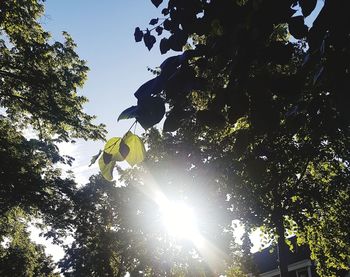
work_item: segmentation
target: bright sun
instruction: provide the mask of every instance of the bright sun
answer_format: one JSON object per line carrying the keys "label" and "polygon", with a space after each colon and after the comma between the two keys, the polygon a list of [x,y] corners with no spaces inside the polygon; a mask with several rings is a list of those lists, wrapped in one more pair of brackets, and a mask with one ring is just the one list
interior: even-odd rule
{"label": "bright sun", "polygon": [[175,202],[170,201],[163,195],[159,194],[156,201],[159,207],[161,214],[163,223],[165,227],[170,235],[176,238],[183,239],[188,239],[194,241],[198,238],[199,234],[196,224],[196,218],[193,209],[184,203],[182,202]]}

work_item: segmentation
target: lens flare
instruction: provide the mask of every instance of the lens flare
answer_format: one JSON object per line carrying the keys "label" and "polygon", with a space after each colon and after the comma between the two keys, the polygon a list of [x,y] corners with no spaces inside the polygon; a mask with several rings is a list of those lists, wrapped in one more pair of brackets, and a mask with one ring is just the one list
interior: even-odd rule
{"label": "lens flare", "polygon": [[192,208],[185,203],[180,201],[171,201],[167,199],[164,195],[158,194],[156,198],[157,205],[158,204],[164,226],[169,234],[175,238],[192,240],[193,241],[197,240],[199,236],[199,232],[197,228],[196,219],[195,213]]}

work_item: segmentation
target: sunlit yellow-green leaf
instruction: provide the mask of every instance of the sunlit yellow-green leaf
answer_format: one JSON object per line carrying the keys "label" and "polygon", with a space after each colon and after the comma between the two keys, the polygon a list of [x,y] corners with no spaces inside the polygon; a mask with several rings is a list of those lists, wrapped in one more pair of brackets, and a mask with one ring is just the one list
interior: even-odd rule
{"label": "sunlit yellow-green leaf", "polygon": [[[104,153],[106,153],[112,155],[110,158],[111,161],[123,161],[127,155],[129,151],[129,150],[122,141],[122,139],[118,137],[114,137],[107,141],[104,148]],[[109,162],[105,160],[106,165]],[[104,155],[107,156],[109,155]]]}
{"label": "sunlit yellow-green leaf", "polygon": [[103,176],[106,180],[111,181],[113,180],[113,170],[116,163],[116,161],[112,161],[106,164],[104,160],[103,155],[102,155],[98,161],[100,170]]}
{"label": "sunlit yellow-green leaf", "polygon": [[129,153],[125,158],[128,163],[132,166],[141,162],[144,160],[146,153],[145,147],[143,142],[138,136],[134,134],[129,131],[125,136],[124,135],[123,141],[129,148],[130,149]]}

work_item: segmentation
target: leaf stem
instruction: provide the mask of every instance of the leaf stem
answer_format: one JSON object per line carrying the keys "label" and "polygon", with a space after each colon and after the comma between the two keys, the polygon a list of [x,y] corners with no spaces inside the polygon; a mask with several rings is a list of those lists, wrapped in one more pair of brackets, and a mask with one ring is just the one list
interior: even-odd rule
{"label": "leaf stem", "polygon": [[159,24],[150,29],[147,28],[146,30],[142,30],[142,32],[147,32],[147,30],[150,32],[157,28],[157,27],[161,27],[159,26],[163,25],[164,21],[166,20],[170,18],[170,16],[168,17],[162,18],[158,18],[159,20],[163,20],[163,22],[162,22]]}
{"label": "leaf stem", "polygon": [[[135,120],[128,130],[127,132],[129,132],[132,128],[132,127],[137,124],[137,120]],[[136,127],[137,126],[135,126],[135,127]]]}

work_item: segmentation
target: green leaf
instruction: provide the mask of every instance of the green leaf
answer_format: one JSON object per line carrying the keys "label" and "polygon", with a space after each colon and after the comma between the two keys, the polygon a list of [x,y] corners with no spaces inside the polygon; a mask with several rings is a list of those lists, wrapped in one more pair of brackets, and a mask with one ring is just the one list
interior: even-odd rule
{"label": "green leaf", "polygon": [[95,163],[100,155],[101,155],[102,151],[103,150],[99,150],[98,154],[94,155],[91,159],[89,166],[89,167]]}
{"label": "green leaf", "polygon": [[129,152],[128,146],[123,143],[122,144],[122,139],[119,137],[114,137],[107,141],[104,148],[104,153],[103,155],[105,163],[107,164],[112,161],[123,161],[128,154]]}
{"label": "green leaf", "polygon": [[116,163],[116,161],[112,161],[107,164],[105,162],[103,156],[101,156],[99,160],[99,166],[101,173],[106,180],[111,181],[113,180],[113,170]]}
{"label": "green leaf", "polygon": [[144,160],[146,152],[145,147],[143,142],[138,136],[134,134],[129,131],[123,138],[123,142],[128,146],[130,150],[128,154],[125,159],[131,166],[140,163]]}
{"label": "green leaf", "polygon": [[113,179],[113,170],[115,165],[117,161],[121,161],[125,160],[125,157],[129,155],[130,150],[129,146],[119,137],[114,137],[107,141],[105,145],[103,153],[99,160],[99,164],[100,170],[104,178],[110,181]]}

